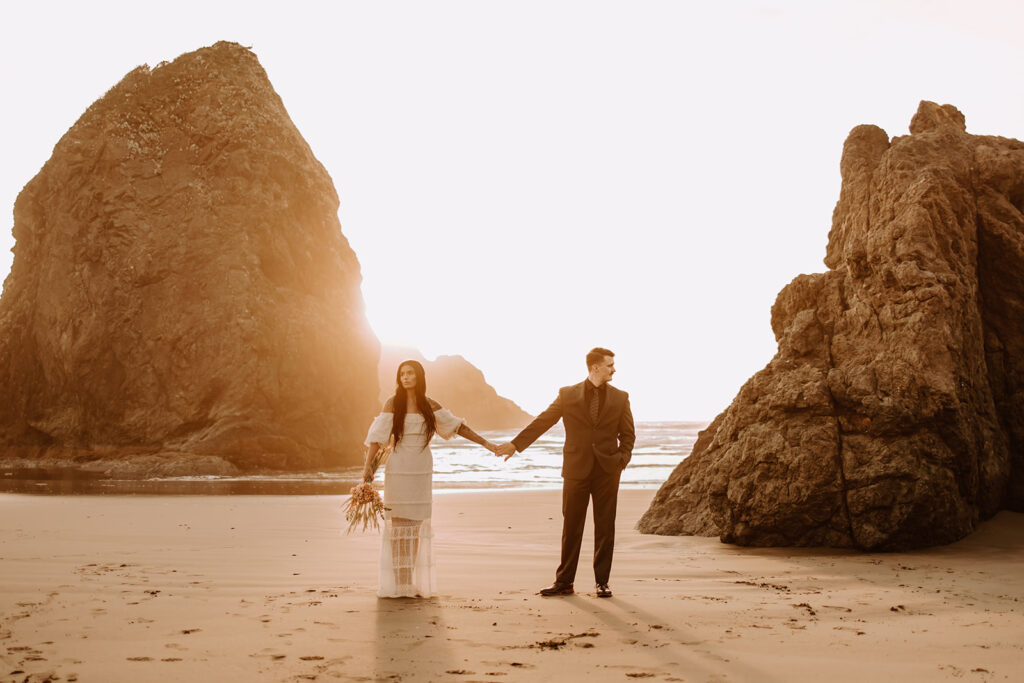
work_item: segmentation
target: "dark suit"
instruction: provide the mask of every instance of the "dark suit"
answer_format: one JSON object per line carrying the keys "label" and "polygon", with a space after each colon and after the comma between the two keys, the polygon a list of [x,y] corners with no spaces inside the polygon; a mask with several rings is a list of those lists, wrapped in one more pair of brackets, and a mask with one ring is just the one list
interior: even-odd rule
{"label": "dark suit", "polygon": [[614,544],[615,517],[620,473],[630,460],[635,438],[634,426],[627,393],[607,384],[604,401],[596,422],[592,422],[585,398],[585,382],[561,388],[555,401],[511,441],[518,451],[522,451],[562,418],[566,435],[563,450],[562,476],[563,480],[563,528],[560,564],[556,574],[556,583],[573,585],[576,572],[589,501],[593,497],[595,533],[594,567],[596,584],[608,584]]}

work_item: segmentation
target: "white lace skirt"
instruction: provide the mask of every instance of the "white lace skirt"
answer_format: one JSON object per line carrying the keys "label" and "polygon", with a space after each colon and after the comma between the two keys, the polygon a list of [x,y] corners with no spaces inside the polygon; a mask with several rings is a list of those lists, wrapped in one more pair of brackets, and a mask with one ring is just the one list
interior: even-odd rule
{"label": "white lace skirt", "polygon": [[396,597],[432,597],[436,591],[433,567],[432,536],[430,520],[387,519],[384,523],[381,546],[378,596],[387,598]]}
{"label": "white lace skirt", "polygon": [[389,459],[385,468],[384,503],[388,507],[382,535],[379,570],[378,597],[432,597],[436,592],[433,563],[431,518],[432,508],[432,454],[426,446],[415,447],[413,439],[404,439]]}

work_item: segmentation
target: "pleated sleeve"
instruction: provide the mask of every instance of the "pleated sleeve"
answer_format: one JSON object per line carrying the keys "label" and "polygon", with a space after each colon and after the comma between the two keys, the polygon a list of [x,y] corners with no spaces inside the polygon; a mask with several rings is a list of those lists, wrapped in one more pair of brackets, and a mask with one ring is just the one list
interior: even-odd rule
{"label": "pleated sleeve", "polygon": [[369,446],[372,443],[386,444],[389,440],[392,430],[394,419],[393,413],[389,412],[383,412],[375,418],[371,424],[366,437],[365,445]]}
{"label": "pleated sleeve", "polygon": [[446,409],[441,408],[434,411],[436,431],[436,433],[445,439],[449,439],[456,435],[459,429],[464,422],[463,419],[455,416]]}

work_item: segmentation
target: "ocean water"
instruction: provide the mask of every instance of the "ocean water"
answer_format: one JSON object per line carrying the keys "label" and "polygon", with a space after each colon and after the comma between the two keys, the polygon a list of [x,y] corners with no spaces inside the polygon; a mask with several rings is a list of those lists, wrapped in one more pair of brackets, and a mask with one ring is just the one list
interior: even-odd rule
{"label": "ocean water", "polygon": [[[20,473],[0,472],[0,492],[49,494],[178,495],[227,494],[344,495],[360,479],[361,467],[355,467],[338,471],[231,477],[181,477],[141,480],[112,481],[52,472]],[[565,433],[559,423],[523,452],[506,462],[477,445],[459,437],[446,441],[438,437],[433,442],[435,492],[481,489],[535,489],[560,488],[561,450]],[[708,425],[704,422],[641,422],[636,424],[637,439],[630,464],[623,472],[620,487],[630,489],[656,489],[665,481],[673,469],[691,452],[699,431]],[[518,430],[480,432],[494,443],[509,441]]]}
{"label": "ocean water", "polygon": [[[506,462],[473,443],[460,438],[444,441],[436,438],[432,446],[435,462],[434,489],[459,488],[561,488],[562,447],[565,435],[559,423],[522,453],[517,454]],[[699,431],[708,425],[704,422],[641,422],[636,425],[637,438],[629,466],[624,470],[620,483],[621,488],[658,488],[671,472],[692,450]],[[508,441],[517,434],[518,430],[503,432],[483,432],[485,437],[496,443]]]}

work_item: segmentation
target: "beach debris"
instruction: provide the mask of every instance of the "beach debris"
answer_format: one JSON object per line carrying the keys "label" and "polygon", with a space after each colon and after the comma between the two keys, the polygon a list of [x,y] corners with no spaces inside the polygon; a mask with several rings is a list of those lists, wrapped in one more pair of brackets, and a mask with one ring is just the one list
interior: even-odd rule
{"label": "beach debris", "polygon": [[816,612],[810,604],[803,602],[805,603],[794,604],[793,607],[805,609],[810,616],[815,616]]}
{"label": "beach debris", "polygon": [[791,592],[791,589],[786,585],[763,582],[759,582],[744,580],[737,580],[732,583],[743,585],[748,585],[766,589],[774,590],[782,592]]}
{"label": "beach debris", "polygon": [[[539,641],[528,647],[537,648],[544,650],[558,650],[565,646],[571,641],[583,638],[597,638],[601,633],[591,631],[573,634],[569,634],[560,638],[554,638],[543,641]],[[582,646],[593,646],[589,643],[583,643]]]}

